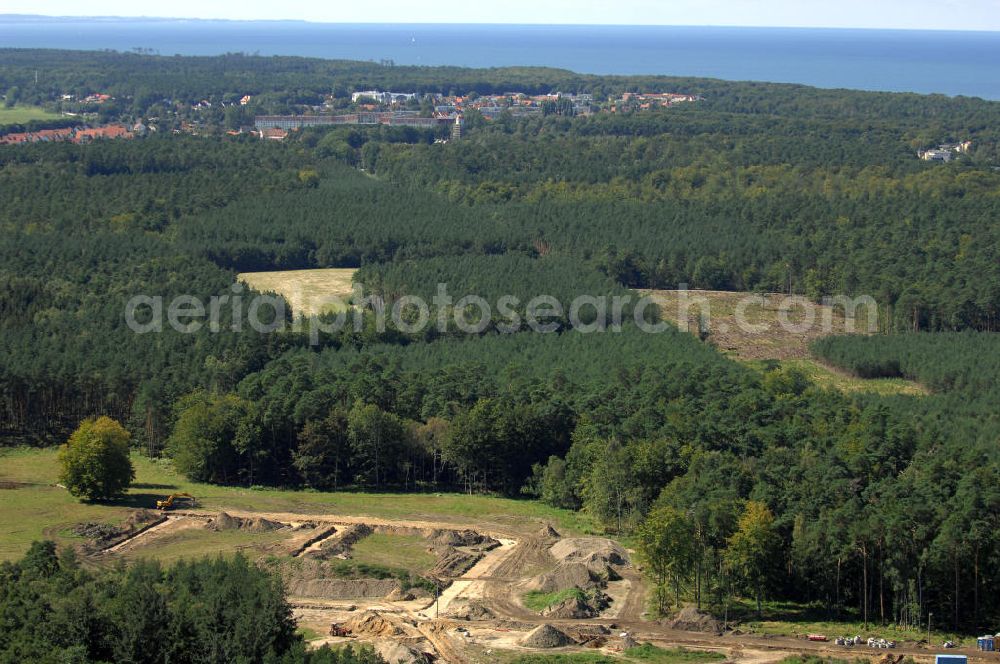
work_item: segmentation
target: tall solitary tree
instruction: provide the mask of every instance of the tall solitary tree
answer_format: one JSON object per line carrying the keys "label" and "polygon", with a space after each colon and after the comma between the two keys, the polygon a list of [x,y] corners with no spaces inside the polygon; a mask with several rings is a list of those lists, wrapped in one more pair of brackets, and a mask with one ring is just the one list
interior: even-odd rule
{"label": "tall solitary tree", "polygon": [[679,606],[681,581],[689,577],[696,564],[698,552],[695,539],[694,525],[684,514],[672,507],[666,506],[652,510],[637,532],[638,540],[638,551],[652,572],[656,583],[656,596],[659,612],[664,614],[669,604],[668,584],[673,584],[675,600]]}
{"label": "tall solitary tree", "polygon": [[129,456],[129,434],[117,421],[105,416],[83,421],[60,450],[59,461],[61,466],[60,480],[68,489],[72,495],[88,500],[108,500],[121,497],[136,475]]}
{"label": "tall solitary tree", "polygon": [[773,514],[765,504],[754,501],[748,501],[739,520],[736,532],[729,538],[725,558],[727,565],[736,578],[754,593],[758,615],[762,614],[762,601],[763,591],[773,569],[780,542],[775,531]]}

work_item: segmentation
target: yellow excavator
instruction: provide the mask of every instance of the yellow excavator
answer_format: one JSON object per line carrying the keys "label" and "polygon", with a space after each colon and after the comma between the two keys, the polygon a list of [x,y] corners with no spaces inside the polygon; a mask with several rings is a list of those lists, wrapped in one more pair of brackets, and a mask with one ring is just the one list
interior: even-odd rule
{"label": "yellow excavator", "polygon": [[156,507],[160,510],[167,510],[172,508],[177,500],[183,500],[193,506],[195,499],[190,493],[175,493],[170,495],[165,500],[156,500]]}

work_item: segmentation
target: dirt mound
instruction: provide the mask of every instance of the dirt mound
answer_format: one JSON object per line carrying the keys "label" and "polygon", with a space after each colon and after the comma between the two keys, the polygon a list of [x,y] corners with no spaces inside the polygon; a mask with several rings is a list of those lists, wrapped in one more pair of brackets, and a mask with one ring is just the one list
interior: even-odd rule
{"label": "dirt mound", "polygon": [[250,532],[259,533],[268,532],[284,528],[284,524],[266,519],[261,517],[247,518],[235,517],[221,510],[216,516],[209,521],[206,527],[211,530],[217,531],[238,530],[244,530]]}
{"label": "dirt mound", "polygon": [[269,532],[283,528],[285,524],[259,517],[252,519],[248,520],[244,523],[243,528],[248,531],[258,533]]}
{"label": "dirt mound", "polygon": [[542,624],[521,639],[520,645],[531,648],[558,648],[573,644],[574,642],[568,635],[549,624]]}
{"label": "dirt mound", "polygon": [[431,533],[429,539],[436,544],[453,547],[474,547],[478,550],[484,551],[488,551],[500,545],[500,542],[491,537],[469,529],[459,531],[453,530],[436,530]]}
{"label": "dirt mound", "polygon": [[144,509],[138,509],[131,512],[124,522],[123,527],[130,532],[137,530],[149,523],[157,520],[161,518],[162,514],[155,511]]}
{"label": "dirt mound", "polygon": [[597,615],[597,611],[588,603],[583,599],[577,596],[570,597],[559,603],[549,607],[542,612],[544,616],[562,619],[570,619],[591,618]]}
{"label": "dirt mound", "polygon": [[709,614],[699,611],[693,607],[685,607],[678,612],[675,616],[663,623],[666,626],[672,629],[685,631],[718,633],[722,631],[722,623]]}
{"label": "dirt mound", "polygon": [[560,561],[567,562],[580,562],[599,569],[611,565],[625,566],[629,564],[627,553],[618,543],[606,538],[588,537],[590,538],[566,538],[555,543],[549,550],[553,557]]}
{"label": "dirt mound", "polygon": [[373,647],[376,653],[386,662],[393,664],[425,664],[430,661],[426,654],[416,649],[396,641],[384,639],[378,639],[373,642]]}
{"label": "dirt mound", "polygon": [[240,528],[243,520],[237,517],[234,517],[221,510],[215,517],[210,520],[207,526],[209,529],[217,531],[232,530]]}
{"label": "dirt mound", "polygon": [[387,618],[377,611],[371,610],[366,610],[347,621],[344,626],[351,634],[380,637],[406,636],[407,633],[400,624]]}
{"label": "dirt mound", "polygon": [[539,530],[534,536],[540,539],[557,539],[561,537],[560,533],[559,533],[549,524],[547,524]]}
{"label": "dirt mound", "polygon": [[385,596],[386,601],[393,602],[413,601],[416,598],[414,594],[408,591],[403,591],[401,588],[397,587]]}
{"label": "dirt mound", "polygon": [[440,578],[452,578],[461,576],[476,564],[482,557],[482,553],[471,553],[459,550],[452,547],[446,547],[437,552],[439,557],[437,562],[431,571],[431,575]]}
{"label": "dirt mound", "polygon": [[535,591],[547,593],[555,592],[575,587],[586,590],[599,586],[605,577],[593,573],[587,565],[582,563],[567,563],[559,565],[555,568],[531,578],[524,584],[524,588],[529,591]]}
{"label": "dirt mound", "polygon": [[470,621],[476,621],[491,620],[496,618],[496,614],[490,609],[479,601],[474,600],[457,605],[453,602],[444,616],[448,618]]}
{"label": "dirt mound", "polygon": [[878,660],[878,664],[899,664],[904,660],[905,656],[901,654],[897,656],[898,655],[888,654],[888,653],[882,657]]}

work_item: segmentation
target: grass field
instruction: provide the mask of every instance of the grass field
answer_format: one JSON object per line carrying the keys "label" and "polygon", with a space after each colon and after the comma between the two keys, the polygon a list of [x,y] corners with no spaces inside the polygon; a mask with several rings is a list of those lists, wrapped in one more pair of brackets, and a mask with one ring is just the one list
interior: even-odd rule
{"label": "grass field", "polygon": [[[592,525],[586,517],[569,511],[552,508],[537,502],[460,494],[325,493],[309,491],[258,489],[216,486],[191,482],[179,475],[167,460],[151,460],[138,455],[133,456],[137,477],[127,497],[113,505],[83,504],[56,485],[58,473],[56,449],[0,449],[0,485],[17,487],[0,490],[0,560],[16,558],[25,552],[32,541],[48,537],[62,543],[81,542],[68,531],[76,524],[84,522],[121,523],[131,508],[154,508],[156,500],[174,491],[188,492],[196,496],[201,509],[209,513],[225,509],[265,512],[293,512],[305,514],[331,514],[404,520],[437,521],[461,525],[475,523],[485,530],[493,528],[513,532],[530,532],[549,522],[567,536],[591,531]],[[193,542],[196,547],[212,547],[211,542]]]}
{"label": "grass field", "polygon": [[[927,638],[926,625],[913,628],[900,628],[889,620],[887,625],[881,625],[875,615],[867,626],[861,621],[849,615],[839,620],[830,620],[825,610],[820,607],[779,601],[763,602],[763,619],[756,618],[755,606],[751,600],[741,600],[731,607],[730,617],[742,620],[742,629],[751,630],[756,633],[780,636],[802,636],[810,634],[823,634],[832,640],[840,635],[845,637],[859,635],[865,638],[872,636],[894,640],[916,642]],[[947,640],[951,640],[958,644],[967,643],[971,640],[949,631],[934,629],[930,635],[930,643],[940,644]]]}
{"label": "grass field", "polygon": [[7,108],[0,105],[0,126],[14,124],[22,124],[34,120],[47,120],[58,119],[61,117],[59,114],[50,112],[40,107],[18,105],[12,108]]}
{"label": "grass field", "polygon": [[522,595],[522,602],[525,607],[535,611],[540,612],[573,596],[584,598],[584,592],[578,588],[573,587],[564,590],[546,593],[539,591],[531,591]]}
{"label": "grass field", "polygon": [[153,547],[133,549],[123,555],[127,559],[155,558],[164,562],[170,562],[185,558],[234,554],[238,551],[243,551],[251,560],[264,552],[267,546],[282,539],[285,535],[280,532],[256,533],[237,530],[214,531],[203,528],[190,528],[158,539]]}
{"label": "grass field", "polygon": [[346,306],[352,293],[354,268],[329,268],[319,269],[242,273],[237,276],[240,281],[261,292],[274,292],[284,297],[295,316],[302,315],[308,316],[340,310],[340,307],[324,304],[323,298],[339,297]]}
{"label": "grass field", "polygon": [[697,664],[722,661],[726,659],[725,655],[716,652],[687,650],[683,648],[665,649],[646,643],[624,651],[621,656],[613,656],[601,653],[568,653],[519,655],[509,660],[510,664],[620,664],[624,662],[652,664]]}
{"label": "grass field", "polygon": [[356,563],[405,570],[413,574],[423,574],[434,566],[436,559],[428,550],[429,544],[425,538],[414,535],[393,535],[374,533],[352,545],[351,560]]}

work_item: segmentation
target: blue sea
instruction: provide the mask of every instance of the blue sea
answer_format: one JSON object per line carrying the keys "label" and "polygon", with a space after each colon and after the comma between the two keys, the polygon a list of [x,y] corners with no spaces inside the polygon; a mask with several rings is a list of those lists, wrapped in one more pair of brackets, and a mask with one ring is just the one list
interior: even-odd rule
{"label": "blue sea", "polygon": [[596,74],[655,74],[798,83],[820,87],[965,95],[1000,100],[1000,32],[893,31],[881,30],[694,27],[383,24],[331,24],[288,21],[220,21],[132,19],[55,19],[0,16],[0,47],[32,47],[130,50],[138,47],[166,55],[206,55],[235,52],[290,55],[359,60],[391,60],[398,64],[484,67],[518,65],[549,66]]}

